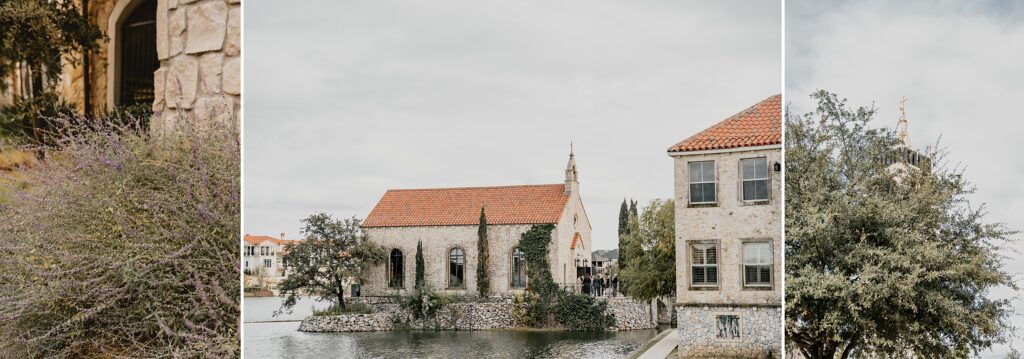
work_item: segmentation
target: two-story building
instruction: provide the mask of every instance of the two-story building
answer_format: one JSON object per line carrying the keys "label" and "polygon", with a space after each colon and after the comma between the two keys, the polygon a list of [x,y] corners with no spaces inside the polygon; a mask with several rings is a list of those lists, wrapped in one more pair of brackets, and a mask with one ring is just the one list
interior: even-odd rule
{"label": "two-story building", "polygon": [[287,251],[287,245],[297,243],[299,240],[284,240],[285,233],[281,233],[280,239],[270,236],[259,236],[246,234],[244,237],[243,250],[243,271],[247,278],[261,278],[267,282],[263,285],[268,285],[272,286],[279,282],[286,274],[283,258]]}
{"label": "two-story building", "polygon": [[781,95],[774,95],[669,148],[667,153],[674,161],[676,256],[676,306],[681,357],[755,357],[780,356],[782,345],[782,220],[781,173],[782,147]]}

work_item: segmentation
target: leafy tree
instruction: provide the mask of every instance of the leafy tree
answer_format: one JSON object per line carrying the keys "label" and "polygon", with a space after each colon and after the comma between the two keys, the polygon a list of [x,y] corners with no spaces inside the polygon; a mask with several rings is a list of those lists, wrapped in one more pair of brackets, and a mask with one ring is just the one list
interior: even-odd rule
{"label": "leafy tree", "polygon": [[423,253],[422,240],[419,240],[417,246],[417,250],[415,258],[416,263],[415,272],[415,289],[420,290],[424,288],[425,284],[425,267]]}
{"label": "leafy tree", "polygon": [[303,219],[304,226],[301,232],[306,236],[304,240],[290,247],[283,260],[289,264],[289,274],[280,284],[281,296],[285,298],[281,308],[276,314],[292,308],[296,303],[302,291],[318,296],[322,300],[330,300],[342,311],[346,310],[344,299],[344,285],[347,280],[354,280],[360,283],[366,280],[365,274],[369,267],[384,264],[386,257],[385,250],[380,246],[369,241],[360,228],[361,221],[354,217],[346,219],[335,219],[325,213],[318,213]]}
{"label": "leafy tree", "polygon": [[638,202],[634,200],[631,200],[630,203],[629,211],[629,215],[633,217],[638,217],[638,207],[637,209]]}
{"label": "leafy tree", "polygon": [[623,267],[624,262],[624,258],[622,255],[622,253],[624,246],[623,238],[627,230],[629,213],[628,212],[628,207],[625,197],[620,207],[618,222],[618,242],[619,256],[617,260],[619,267]]}
{"label": "leafy tree", "polygon": [[818,102],[816,111],[802,116],[787,113],[786,135],[787,170],[786,181],[786,338],[807,358],[826,358],[858,356],[904,357],[966,357],[1007,338],[1010,301],[990,299],[987,291],[1000,285],[1017,289],[1010,275],[1004,271],[999,249],[1013,233],[1000,224],[986,223],[984,207],[971,207],[966,197],[974,188],[963,179],[962,171],[948,169],[943,161],[944,152],[933,155],[916,169],[905,165],[887,166],[903,149],[892,130],[868,128],[875,110],[871,108],[850,109],[835,95],[821,90],[811,96]]}
{"label": "leafy tree", "polygon": [[[0,0],[0,78],[6,78],[18,63],[25,62],[33,73],[33,80],[40,91],[46,86],[55,82],[62,70],[61,58],[73,63],[77,61],[71,54],[98,49],[98,42],[103,36],[99,28],[90,22],[80,11],[76,1]],[[44,78],[49,80],[50,84],[43,84]],[[0,83],[0,90],[4,90],[5,84]],[[52,76],[41,76],[45,72]]]}
{"label": "leafy tree", "polygon": [[675,253],[674,204],[672,200],[664,200],[654,199],[643,209],[643,213],[639,219],[630,221],[631,232],[627,234],[630,254],[629,265],[621,273],[622,281],[630,283],[626,288],[626,294],[635,298],[647,300],[661,296],[675,295]]}
{"label": "leafy tree", "polygon": [[489,279],[487,270],[489,259],[487,232],[487,223],[484,208],[481,208],[478,233],[478,256],[479,256],[477,268],[477,286],[480,296],[483,297],[487,295],[489,291]]}

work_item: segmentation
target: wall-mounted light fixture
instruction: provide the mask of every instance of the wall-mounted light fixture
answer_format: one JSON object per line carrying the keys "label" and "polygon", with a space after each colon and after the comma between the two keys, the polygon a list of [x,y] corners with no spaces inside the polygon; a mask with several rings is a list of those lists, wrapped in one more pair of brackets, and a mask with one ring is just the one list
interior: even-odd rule
{"label": "wall-mounted light fixture", "polygon": [[780,163],[779,162],[775,162],[773,166],[775,172],[781,172],[781,170],[782,168]]}

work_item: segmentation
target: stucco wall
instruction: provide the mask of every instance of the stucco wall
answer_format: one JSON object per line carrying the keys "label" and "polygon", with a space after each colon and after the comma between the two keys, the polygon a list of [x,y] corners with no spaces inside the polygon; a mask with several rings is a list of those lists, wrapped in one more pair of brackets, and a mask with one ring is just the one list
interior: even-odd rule
{"label": "stucco wall", "polygon": [[[681,156],[674,156],[675,194],[676,259],[677,303],[714,303],[781,304],[781,255],[783,248],[781,240],[782,233],[781,210],[781,175],[773,170],[773,164],[781,161],[781,148]],[[743,289],[742,266],[742,242],[750,239],[771,239],[773,255],[772,286],[770,290]],[[692,240],[711,240],[719,242],[719,287],[714,290],[690,290],[689,244]],[[766,204],[750,204],[741,202],[739,191],[739,159],[767,156],[768,170],[770,178],[770,201]],[[718,185],[717,205],[712,207],[696,207],[688,205],[689,177],[687,162],[715,160]]]}

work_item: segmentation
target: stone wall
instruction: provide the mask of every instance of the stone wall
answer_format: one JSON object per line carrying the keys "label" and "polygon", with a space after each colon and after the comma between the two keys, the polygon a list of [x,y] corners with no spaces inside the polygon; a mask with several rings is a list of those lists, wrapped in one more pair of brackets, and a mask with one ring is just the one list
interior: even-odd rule
{"label": "stone wall", "polygon": [[[732,151],[674,156],[675,170],[675,199],[676,259],[677,303],[696,304],[740,304],[777,305],[781,303],[782,235],[781,206],[781,176],[772,170],[773,163],[781,162],[781,148],[776,148]],[[742,273],[742,243],[749,240],[771,242],[773,254],[772,286],[765,289],[744,287]],[[742,158],[767,157],[770,182],[770,194],[768,203],[750,204],[740,200],[739,162]],[[713,288],[691,288],[691,277],[689,245],[692,241],[710,241],[718,244],[718,286]],[[693,207],[688,204],[689,192],[688,162],[714,160],[717,183],[717,203],[711,207],[704,205]]]}
{"label": "stone wall", "polygon": [[[478,226],[438,226],[370,228],[364,229],[370,240],[383,246],[388,254],[394,249],[400,249],[404,258],[404,285],[401,289],[388,288],[387,263],[370,269],[368,279],[362,286],[361,291],[366,296],[404,295],[413,290],[415,283],[415,258],[418,241],[422,239],[426,284],[441,294],[454,295],[476,295],[476,268],[479,257],[477,252]],[[498,294],[510,294],[524,291],[522,289],[510,288],[510,273],[512,248],[516,246],[523,233],[530,229],[531,225],[489,225],[488,230],[490,262],[489,268],[491,292]],[[448,273],[448,260],[450,251],[457,246],[465,252],[465,269],[464,274],[465,284],[464,288],[449,288]],[[549,259],[552,263],[556,259],[552,254]]]}
{"label": "stone wall", "polygon": [[156,122],[169,127],[182,120],[229,121],[239,122],[241,83],[241,0],[159,0],[157,7],[157,52],[161,65],[154,75],[155,100],[153,106]]}
{"label": "stone wall", "polygon": [[[680,358],[763,358],[772,357],[777,358],[781,356],[782,340],[781,334],[782,317],[781,308],[775,306],[761,307],[757,306],[735,307],[701,307],[679,306],[677,310],[678,324],[677,332],[680,341],[679,350]],[[721,335],[718,316],[738,316],[738,337],[729,334]]]}
{"label": "stone wall", "polygon": [[626,330],[649,329],[656,328],[657,324],[652,319],[652,312],[650,302],[636,300],[629,298],[619,297],[617,298],[600,298],[599,300],[606,302],[608,305],[607,310],[616,317],[616,330]]}
{"label": "stone wall", "polygon": [[[426,330],[482,330],[505,329],[524,329],[529,327],[520,320],[523,309],[511,295],[484,299],[477,301],[452,303],[440,308],[434,318],[416,320],[409,311],[401,308],[394,298],[386,297],[368,297],[350,298],[349,303],[364,303],[374,309],[374,314],[356,314],[337,316],[315,316],[307,317],[300,326],[299,331],[324,332],[340,332],[393,330],[398,328]],[[631,330],[656,328],[656,324],[652,321],[650,304],[626,298],[604,298],[608,305],[608,311],[616,317],[617,326],[612,330]]]}

